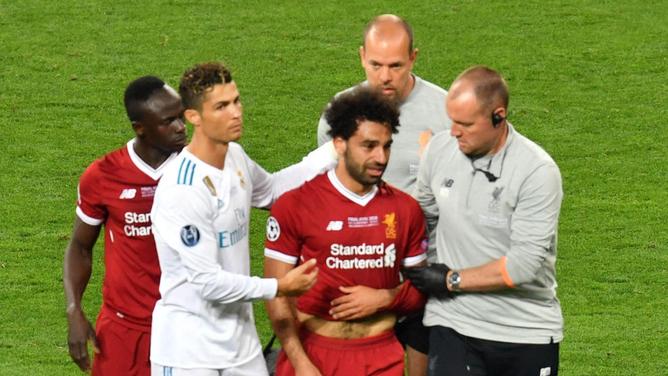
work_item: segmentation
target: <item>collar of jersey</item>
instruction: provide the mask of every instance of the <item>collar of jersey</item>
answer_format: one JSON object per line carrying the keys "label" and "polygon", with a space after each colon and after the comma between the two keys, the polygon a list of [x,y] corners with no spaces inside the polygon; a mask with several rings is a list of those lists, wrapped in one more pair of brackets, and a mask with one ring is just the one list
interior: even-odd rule
{"label": "collar of jersey", "polygon": [[[187,146],[183,148],[181,153],[182,157],[192,160],[194,162],[196,162],[199,167],[197,168],[202,168],[206,171],[205,175],[211,175],[211,177],[218,176],[223,176],[231,169],[227,168],[220,169],[205,162],[189,151]],[[228,152],[225,157],[225,166],[227,167],[229,163],[228,162],[229,148]]]}
{"label": "collar of jersey", "polygon": [[367,193],[361,196],[351,191],[344,186],[338,178],[335,173],[335,169],[333,169],[328,171],[327,176],[329,180],[335,189],[345,197],[357,204],[361,206],[365,206],[374,198],[378,191],[378,187],[374,185],[371,190]]}
{"label": "collar of jersey", "polygon": [[165,166],[171,161],[177,157],[178,153],[173,153],[159,166],[155,169],[148,164],[138,156],[134,150],[135,139],[133,138],[126,144],[127,150],[131,160],[136,167],[145,174],[150,177],[154,180],[160,179],[164,171]]}

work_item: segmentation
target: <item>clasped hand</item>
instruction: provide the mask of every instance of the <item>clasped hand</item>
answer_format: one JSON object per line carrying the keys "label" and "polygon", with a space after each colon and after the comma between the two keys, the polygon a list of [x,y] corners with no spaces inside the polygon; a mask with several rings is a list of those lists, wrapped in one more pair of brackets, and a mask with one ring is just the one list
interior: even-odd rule
{"label": "clasped hand", "polygon": [[447,275],[450,269],[446,264],[435,263],[428,266],[409,268],[403,268],[402,273],[405,278],[409,279],[414,286],[423,293],[429,295],[439,295],[449,297],[451,297],[451,293],[448,289],[446,281]]}

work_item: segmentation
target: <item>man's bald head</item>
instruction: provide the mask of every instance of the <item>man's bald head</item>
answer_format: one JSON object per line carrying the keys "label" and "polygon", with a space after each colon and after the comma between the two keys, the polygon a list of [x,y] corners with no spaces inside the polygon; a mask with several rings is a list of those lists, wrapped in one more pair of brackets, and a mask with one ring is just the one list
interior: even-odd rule
{"label": "man's bald head", "polygon": [[498,72],[486,66],[478,65],[467,69],[457,77],[451,86],[448,95],[449,100],[454,100],[463,95],[475,95],[481,112],[491,112],[500,107],[507,109],[509,101],[509,92],[507,83]]}
{"label": "man's bald head", "polygon": [[415,82],[411,72],[417,55],[417,49],[413,48],[413,37],[411,28],[403,19],[394,15],[382,15],[373,19],[365,28],[364,41],[359,51],[361,62],[366,74],[367,82],[370,86],[382,92],[385,96],[394,100],[402,101],[410,94]]}
{"label": "man's bald head", "polygon": [[366,47],[368,42],[381,43],[384,41],[389,41],[398,40],[405,38],[407,42],[408,53],[411,54],[413,51],[413,32],[411,26],[404,20],[400,17],[390,14],[385,14],[376,17],[369,22],[364,30],[363,41],[363,47]]}

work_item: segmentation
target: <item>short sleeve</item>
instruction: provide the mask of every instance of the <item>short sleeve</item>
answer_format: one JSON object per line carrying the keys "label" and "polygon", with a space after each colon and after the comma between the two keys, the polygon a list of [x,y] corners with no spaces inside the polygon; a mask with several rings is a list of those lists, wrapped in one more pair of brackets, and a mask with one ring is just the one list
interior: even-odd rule
{"label": "short sleeve", "polygon": [[409,226],[408,234],[407,251],[406,256],[403,261],[403,266],[408,267],[414,266],[426,260],[427,256],[427,250],[428,242],[426,234],[426,227],[423,214],[418,203],[411,198],[408,198],[409,202],[409,209],[408,214],[410,212],[408,228]]}
{"label": "short sleeve", "polygon": [[98,226],[104,222],[108,214],[107,210],[103,202],[103,198],[101,190],[105,187],[97,162],[94,162],[85,170],[80,179],[77,189],[77,205],[76,212],[79,218],[85,223],[92,226]]}
{"label": "short sleeve", "polygon": [[290,264],[297,264],[300,256],[301,245],[300,232],[297,216],[292,209],[297,207],[294,196],[295,191],[287,193],[278,199],[271,209],[270,215],[267,220],[266,236],[265,241],[265,256],[283,262]]}

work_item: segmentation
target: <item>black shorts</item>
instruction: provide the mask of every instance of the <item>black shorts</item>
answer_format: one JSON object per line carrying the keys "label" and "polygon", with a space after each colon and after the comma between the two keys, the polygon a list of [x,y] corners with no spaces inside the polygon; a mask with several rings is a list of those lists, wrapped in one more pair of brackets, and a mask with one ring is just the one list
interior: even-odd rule
{"label": "black shorts", "polygon": [[395,329],[395,333],[399,341],[404,347],[408,346],[424,354],[429,354],[429,328],[424,326],[422,323],[424,311],[412,314],[405,317],[396,324]]}
{"label": "black shorts", "polygon": [[492,341],[464,336],[449,328],[435,326],[430,328],[429,375],[450,376],[557,376],[559,360],[559,343],[539,344],[523,344]]}

